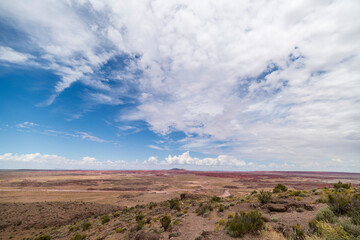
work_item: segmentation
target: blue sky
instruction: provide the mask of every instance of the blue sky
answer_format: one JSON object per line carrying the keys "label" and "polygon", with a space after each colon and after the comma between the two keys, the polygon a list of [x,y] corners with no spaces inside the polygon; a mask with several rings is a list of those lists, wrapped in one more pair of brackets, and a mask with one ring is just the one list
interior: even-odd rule
{"label": "blue sky", "polygon": [[37,1],[1,1],[0,9],[0,168],[85,169],[166,169],[174,167],[205,170],[287,170],[360,171],[360,41],[360,24],[357,20],[360,5],[359,1],[298,1],[290,3],[286,1],[251,1],[239,3],[235,1],[110,1]]}

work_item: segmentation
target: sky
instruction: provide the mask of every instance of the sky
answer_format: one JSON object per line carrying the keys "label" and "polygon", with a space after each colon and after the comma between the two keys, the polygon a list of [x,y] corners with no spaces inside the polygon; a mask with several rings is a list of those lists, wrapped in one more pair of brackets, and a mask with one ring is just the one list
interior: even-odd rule
{"label": "sky", "polygon": [[360,23],[359,18],[360,0],[301,0],[297,1],[275,0],[252,1],[214,0],[185,1],[149,0],[130,1],[116,0],[6,0],[0,3],[0,169],[166,169],[177,167],[192,170],[254,171],[261,170],[332,171],[360,172]]}

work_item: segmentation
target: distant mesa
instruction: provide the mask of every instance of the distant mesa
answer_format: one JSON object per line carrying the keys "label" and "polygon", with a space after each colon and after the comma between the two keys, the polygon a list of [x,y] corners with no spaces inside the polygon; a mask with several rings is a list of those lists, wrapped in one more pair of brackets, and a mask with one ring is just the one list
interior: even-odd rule
{"label": "distant mesa", "polygon": [[186,171],[186,169],[180,168],[173,168],[169,170],[173,171]]}

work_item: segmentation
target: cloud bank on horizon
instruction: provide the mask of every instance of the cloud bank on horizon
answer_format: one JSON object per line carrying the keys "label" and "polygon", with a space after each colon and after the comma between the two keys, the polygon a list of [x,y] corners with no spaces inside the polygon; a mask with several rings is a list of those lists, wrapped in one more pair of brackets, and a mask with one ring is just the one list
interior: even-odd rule
{"label": "cloud bank on horizon", "polygon": [[[25,67],[51,71],[60,77],[46,97],[46,101],[39,103],[40,107],[51,108],[61,94],[78,82],[90,89],[84,98],[93,105],[106,106],[118,106],[119,110],[114,116],[114,121],[126,124],[129,130],[134,122],[143,121],[151,131],[166,138],[175,132],[182,132],[186,136],[176,140],[182,153],[158,160],[154,155],[142,164],[158,164],[250,167],[254,162],[261,162],[270,168],[276,168],[279,161],[283,169],[291,169],[297,166],[320,167],[336,164],[349,170],[360,171],[360,40],[360,24],[358,17],[360,2],[356,0],[334,1],[178,1],[155,0],[151,1],[113,1],[109,0],[55,1],[33,1],[4,1],[0,3],[0,20],[9,28],[25,37],[15,42],[0,42],[0,63],[2,68]],[[78,130],[81,138],[102,143],[106,141]],[[202,158],[190,157],[188,150],[216,156]],[[2,155],[2,159],[23,159],[21,154]],[[150,148],[160,151],[167,148],[149,143]],[[90,157],[78,163],[89,162],[103,164]],[[39,154],[39,159],[48,159],[49,155]],[[29,120],[22,128],[31,128]],[[72,166],[76,165],[73,160],[65,160]],[[132,107],[120,108],[130,102]],[[78,118],[86,118],[82,112]]]}

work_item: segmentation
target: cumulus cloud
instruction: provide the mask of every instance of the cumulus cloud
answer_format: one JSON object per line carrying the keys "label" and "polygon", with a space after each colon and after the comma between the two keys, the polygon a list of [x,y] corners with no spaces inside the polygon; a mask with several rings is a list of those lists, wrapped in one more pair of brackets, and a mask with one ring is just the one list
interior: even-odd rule
{"label": "cumulus cloud", "polygon": [[225,165],[232,166],[242,167],[246,165],[246,163],[233,157],[224,155],[219,155],[218,157],[214,158],[203,158],[203,159],[191,157],[189,151],[187,151],[182,154],[177,156],[173,156],[169,155],[165,160],[163,163],[167,164],[182,165],[193,165],[214,166],[221,166]]}
{"label": "cumulus cloud", "polygon": [[157,164],[158,162],[158,158],[154,156],[152,156],[147,159],[149,160],[145,160],[144,163],[145,164]]}
{"label": "cumulus cloud", "polygon": [[[188,136],[179,142],[184,150],[195,150],[203,153],[235,156],[240,159],[261,160],[279,159],[292,163],[306,161],[325,161],[339,157],[345,162],[359,158],[360,152],[360,68],[360,41],[360,23],[357,19],[360,8],[360,2],[355,0],[343,1],[240,1],[133,1],[123,2],[108,0],[100,1],[91,0],[78,2],[66,1],[33,1],[32,4],[7,1],[0,2],[0,13],[16,27],[27,34],[34,45],[41,49],[39,57],[46,62],[46,67],[60,75],[62,80],[55,85],[55,93],[51,101],[74,82],[81,81],[99,92],[89,97],[101,104],[120,104],[119,96],[126,96],[136,100],[136,108],[121,112],[119,119],[123,121],[143,120],[149,124],[149,128],[160,135],[165,135],[175,131],[183,131]],[[200,162],[185,154],[167,158],[171,161]],[[231,157],[223,157],[216,160],[202,160],[204,164],[235,162]],[[108,67],[115,56],[123,56],[125,60],[120,67]],[[122,83],[115,88],[113,83]]]}
{"label": "cumulus cloud", "polygon": [[20,123],[16,125],[18,128],[30,128],[34,126],[38,126],[40,125],[32,122],[26,121],[24,123]]}
{"label": "cumulus cloud", "polygon": [[37,169],[35,168],[44,169],[103,169],[124,169],[125,166],[131,167],[133,165],[131,163],[127,163],[123,160],[109,161],[111,160],[103,161],[98,161],[93,157],[86,156],[81,159],[83,160],[73,160],[62,156],[37,153],[21,154],[6,153],[0,156],[0,161],[2,165],[2,168],[22,168]]}

